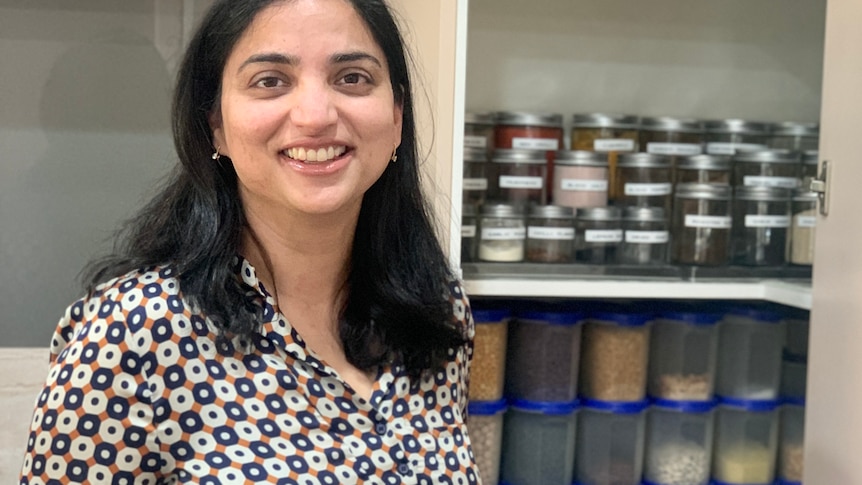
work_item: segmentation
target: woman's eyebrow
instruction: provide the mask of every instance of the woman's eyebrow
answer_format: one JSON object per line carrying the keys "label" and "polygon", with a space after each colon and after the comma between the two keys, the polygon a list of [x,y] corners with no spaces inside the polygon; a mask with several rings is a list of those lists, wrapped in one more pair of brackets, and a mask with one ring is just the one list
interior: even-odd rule
{"label": "woman's eyebrow", "polygon": [[255,54],[251,56],[242,63],[237,71],[240,71],[248,65],[256,63],[267,63],[291,65],[296,65],[300,62],[298,57],[274,52],[268,53]]}
{"label": "woman's eyebrow", "polygon": [[368,53],[360,51],[352,51],[354,52],[339,53],[335,54],[330,57],[330,63],[335,64],[347,63],[362,60],[368,60],[380,67],[382,67],[381,61],[374,56]]}

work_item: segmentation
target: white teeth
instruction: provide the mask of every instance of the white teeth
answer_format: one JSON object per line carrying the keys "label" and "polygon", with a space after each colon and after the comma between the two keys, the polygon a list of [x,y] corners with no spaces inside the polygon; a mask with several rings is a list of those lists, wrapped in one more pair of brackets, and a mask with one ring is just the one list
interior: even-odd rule
{"label": "white teeth", "polygon": [[298,161],[311,162],[323,162],[331,160],[343,154],[348,149],[344,146],[328,146],[330,147],[315,149],[306,149],[302,147],[287,149],[284,153],[289,157]]}
{"label": "white teeth", "polygon": [[317,156],[318,152],[315,150],[311,149],[307,151],[306,156],[306,161],[313,162],[317,161],[318,157]]}

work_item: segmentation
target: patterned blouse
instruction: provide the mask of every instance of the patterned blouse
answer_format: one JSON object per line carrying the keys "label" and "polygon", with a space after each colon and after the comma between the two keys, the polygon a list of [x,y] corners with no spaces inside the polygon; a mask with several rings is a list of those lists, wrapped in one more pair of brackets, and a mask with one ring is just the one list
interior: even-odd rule
{"label": "patterned blouse", "polygon": [[73,303],[60,322],[51,344],[51,365],[47,382],[36,403],[20,483],[230,484],[235,483],[322,484],[471,484],[480,482],[466,429],[466,392],[474,329],[468,302],[458,282],[450,285],[454,314],[465,326],[471,344],[450,351],[447,366],[412,390],[404,367],[396,363],[379,368],[370,402],[358,396],[329,366],[317,357],[279,313],[248,262],[240,259],[236,267],[244,282],[264,299],[264,322],[249,351],[238,351],[231,342],[218,347],[213,326],[183,300],[173,269],[166,267],[133,273],[101,285],[92,296]]}

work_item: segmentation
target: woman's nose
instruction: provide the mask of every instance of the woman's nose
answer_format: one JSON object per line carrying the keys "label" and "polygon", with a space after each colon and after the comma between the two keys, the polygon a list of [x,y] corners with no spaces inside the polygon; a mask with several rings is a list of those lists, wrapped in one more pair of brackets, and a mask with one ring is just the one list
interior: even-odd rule
{"label": "woman's nose", "polygon": [[291,97],[293,101],[290,114],[291,121],[298,128],[312,132],[316,132],[334,126],[337,120],[337,111],[334,104],[333,93],[327,84],[319,81],[302,81]]}

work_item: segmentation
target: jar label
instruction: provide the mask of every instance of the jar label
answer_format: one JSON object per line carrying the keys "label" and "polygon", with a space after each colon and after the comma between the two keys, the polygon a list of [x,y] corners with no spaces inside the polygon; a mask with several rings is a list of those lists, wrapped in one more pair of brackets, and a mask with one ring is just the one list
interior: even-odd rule
{"label": "jar label", "polygon": [[517,176],[504,176],[499,176],[499,184],[500,188],[531,189],[543,189],[543,177]]}
{"label": "jar label", "polygon": [[812,228],[816,227],[817,217],[815,216],[805,216],[799,215],[801,216],[796,216],[796,226],[803,228]]}
{"label": "jar label", "polygon": [[515,228],[483,228],[481,232],[481,240],[524,240],[526,233],[526,229],[523,227],[517,227]]}
{"label": "jar label", "polygon": [[592,243],[618,243],[622,241],[623,237],[623,231],[620,229],[613,230],[585,230],[585,241]]}
{"label": "jar label", "polygon": [[461,228],[461,237],[464,238],[474,238],[476,234],[476,226],[474,225],[463,225]]}
{"label": "jar label", "polygon": [[690,214],[685,216],[684,223],[684,227],[703,228],[728,229],[731,227],[731,216],[720,216],[692,215]]}
{"label": "jar label", "polygon": [[635,142],[631,139],[596,139],[594,142],[594,151],[598,152],[623,151],[633,151],[635,147]]}
{"label": "jar label", "polygon": [[697,155],[702,153],[702,148],[700,144],[680,143],[667,143],[651,142],[647,144],[647,152],[652,154],[673,155],[679,155],[683,156],[692,155]]}
{"label": "jar label", "polygon": [[672,190],[672,183],[626,183],[624,186],[624,194],[627,196],[658,196],[670,194]]}
{"label": "jar label", "polygon": [[469,135],[465,135],[463,143],[464,147],[476,148],[487,149],[487,138],[483,136]]}
{"label": "jar label", "polygon": [[799,179],[792,177],[764,176],[743,176],[743,184],[746,186],[755,186],[776,187],[792,189],[797,188],[799,184]]}
{"label": "jar label", "polygon": [[790,226],[790,217],[781,215],[752,215],[750,214],[745,216],[745,227],[776,228],[786,228]]}
{"label": "jar label", "polygon": [[516,149],[522,149],[554,151],[559,149],[559,139],[534,138],[514,137],[512,140],[512,147]]}
{"label": "jar label", "polygon": [[668,231],[643,231],[627,230],[625,233],[625,242],[628,243],[653,244],[663,244],[669,242],[669,235]]}
{"label": "jar label", "polygon": [[529,226],[527,235],[529,239],[558,240],[573,240],[575,235],[575,231],[573,228],[555,227]]}
{"label": "jar label", "polygon": [[750,151],[766,149],[766,145],[761,144],[745,143],[719,142],[708,142],[706,149],[707,154],[720,155],[734,155],[738,150],[743,151]]}
{"label": "jar label", "polygon": [[595,180],[573,179],[561,179],[561,189],[571,191],[597,191],[604,192],[608,190],[608,180]]}
{"label": "jar label", "polygon": [[486,178],[463,178],[463,190],[471,191],[476,190],[487,190],[488,183]]}

